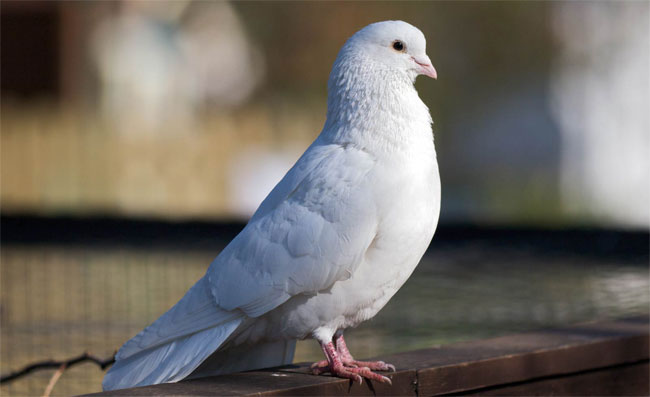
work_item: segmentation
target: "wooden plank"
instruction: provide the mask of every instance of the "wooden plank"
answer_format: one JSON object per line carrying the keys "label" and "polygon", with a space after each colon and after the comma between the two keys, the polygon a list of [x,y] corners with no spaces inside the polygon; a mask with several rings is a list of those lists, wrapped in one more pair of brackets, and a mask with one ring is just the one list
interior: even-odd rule
{"label": "wooden plank", "polygon": [[392,378],[393,386],[364,381],[362,385],[345,380],[328,376],[315,376],[307,373],[308,366],[304,364],[300,366],[291,366],[270,370],[253,371],[228,375],[189,380],[181,382],[119,390],[95,394],[93,395],[132,396],[213,395],[275,396],[290,395],[294,396],[337,395],[370,396],[375,395],[415,395],[416,375],[415,370],[400,371],[387,375]]}
{"label": "wooden plank", "polygon": [[[622,366],[641,363],[649,359],[649,320],[646,316],[622,320],[602,322],[501,337],[478,341],[470,341],[442,347],[395,354],[381,359],[396,365],[398,372],[390,374],[394,386],[365,382],[361,385],[328,376],[315,376],[308,374],[308,363],[278,368],[184,381],[174,384],[165,384],[107,392],[96,395],[131,395],[135,396],[154,395],[254,395],[258,396],[309,395],[418,395],[426,396],[484,390],[500,387],[525,382],[539,383],[540,387],[553,387],[551,383],[540,383],[535,380],[551,377],[563,377],[564,381],[556,380],[556,385],[564,385],[564,390],[570,391],[572,387],[585,387],[585,379],[595,379],[582,373],[595,370],[610,371],[623,375],[638,374],[638,369],[615,369]],[[607,376],[600,376],[613,388],[617,384]],[[572,375],[578,376],[575,386],[570,386]],[[628,382],[632,386],[639,388],[638,383]],[[594,394],[579,391],[575,394]]]}
{"label": "wooden plank", "polygon": [[481,341],[466,342],[443,348],[438,352],[430,350],[423,354],[423,360],[416,364],[418,369],[418,393],[427,396],[465,391],[497,385],[523,381],[547,376],[565,374],[606,367],[648,359],[649,340],[648,335],[648,317],[617,321],[582,325],[564,329],[554,329],[497,338]]}
{"label": "wooden plank", "polygon": [[617,395],[630,396],[650,396],[650,384],[648,378],[650,366],[646,361],[638,363],[619,366],[556,377],[546,378],[515,384],[478,390],[473,392],[463,392],[462,395],[477,396],[573,396],[579,395],[586,396],[613,396]]}

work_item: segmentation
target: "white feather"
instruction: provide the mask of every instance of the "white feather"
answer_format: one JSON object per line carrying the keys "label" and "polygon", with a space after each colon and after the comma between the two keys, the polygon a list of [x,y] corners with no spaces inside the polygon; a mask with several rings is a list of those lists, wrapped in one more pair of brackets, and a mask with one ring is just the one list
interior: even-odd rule
{"label": "white feather", "polygon": [[124,359],[117,360],[105,377],[102,384],[104,390],[110,390],[168,382],[175,382],[181,380],[191,374],[210,354],[216,350],[237,327],[242,319],[238,319],[231,322],[186,336],[178,338],[172,341],[154,348]]}
{"label": "white feather", "polygon": [[236,320],[241,320],[242,315],[239,311],[229,312],[221,309],[215,304],[205,277],[197,282],[185,295],[181,300],[152,324],[146,328],[122,346],[115,357],[118,361],[132,356],[137,353],[148,350],[179,338],[223,324],[229,323]]}
{"label": "white feather", "polygon": [[338,145],[323,145],[317,140],[285,178],[297,182],[294,184],[279,184],[269,197],[283,197],[278,200],[266,200],[245,228],[213,262],[207,273],[212,291],[219,306],[227,310],[241,309],[250,317],[257,317],[280,305],[294,295],[327,289],[335,282],[346,278],[357,269],[361,258],[374,236],[377,219],[375,210],[365,193],[359,189],[367,173],[374,166],[374,160],[365,152],[352,148],[346,149]]}

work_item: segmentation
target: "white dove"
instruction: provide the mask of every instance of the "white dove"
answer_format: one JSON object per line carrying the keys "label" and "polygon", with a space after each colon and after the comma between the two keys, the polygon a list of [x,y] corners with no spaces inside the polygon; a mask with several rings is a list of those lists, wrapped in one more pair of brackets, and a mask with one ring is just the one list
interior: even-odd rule
{"label": "white dove", "polygon": [[345,344],[343,331],[375,316],[410,276],[429,245],[438,222],[440,203],[440,182],[429,112],[413,85],[420,73],[436,79],[436,72],[425,52],[425,37],[419,29],[403,21],[383,21],[367,26],[349,38],[338,54],[328,81],[327,119],[322,132],[259,207],[247,225],[213,261],[206,273],[175,306],[122,346],[103,381],[103,389],[109,390],[288,364],[292,362],[296,339],[316,338],[327,359],[312,366],[313,373],[327,373],[361,382],[363,377],[390,384],[390,379],[372,371],[394,370],[392,364],[354,361]]}

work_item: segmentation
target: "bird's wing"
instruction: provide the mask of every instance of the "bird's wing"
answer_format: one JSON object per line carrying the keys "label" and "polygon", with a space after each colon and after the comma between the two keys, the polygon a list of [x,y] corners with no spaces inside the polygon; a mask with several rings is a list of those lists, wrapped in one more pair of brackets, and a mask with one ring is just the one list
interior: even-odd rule
{"label": "bird's wing", "polygon": [[212,263],[207,273],[211,289],[219,307],[228,311],[239,309],[252,317],[256,317],[276,307],[294,295],[304,293],[310,294],[329,288],[337,281],[347,279],[353,274],[375,236],[378,221],[373,197],[365,177],[376,162],[370,154],[352,146],[314,144],[271,193],[245,228]]}

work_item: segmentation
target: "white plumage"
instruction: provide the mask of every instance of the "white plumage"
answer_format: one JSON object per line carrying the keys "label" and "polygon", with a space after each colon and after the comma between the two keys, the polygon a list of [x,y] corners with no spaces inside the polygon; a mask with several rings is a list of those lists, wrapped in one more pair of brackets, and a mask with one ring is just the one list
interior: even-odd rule
{"label": "white plumage", "polygon": [[[382,381],[389,379],[373,373],[361,372],[348,362],[353,359],[339,350],[344,366],[337,364],[337,353],[326,350],[328,343],[341,351],[342,330],[373,317],[387,302],[408,278],[426,250],[437,225],[440,201],[440,186],[429,111],[412,86],[418,74],[435,77],[435,71],[425,53],[425,38],[418,29],[402,21],[386,21],[367,26],[349,39],[339,53],[329,79],[327,120],[320,135],[262,203],[245,228],[215,259],[205,274],[174,307],[124,345],[117,354],[116,362],[103,379],[104,390],[178,381],[182,379],[285,364],[292,362],[295,340],[312,337],[320,342],[328,358],[328,370],[336,375],[361,380],[360,375]],[[389,365],[378,365],[369,369],[387,369]]]}

